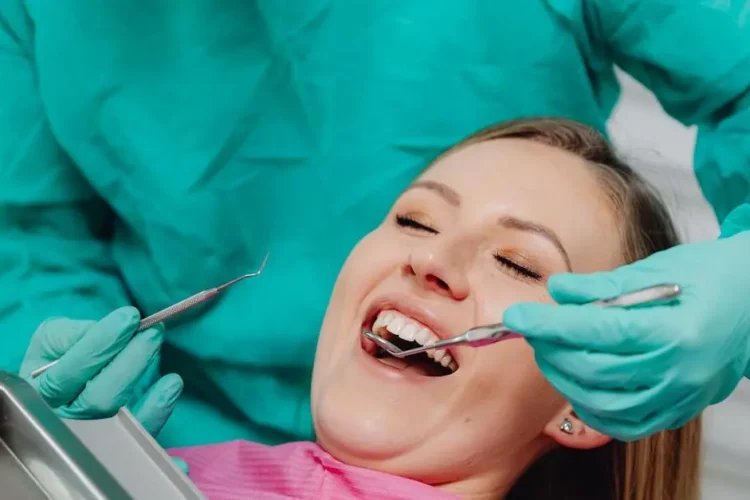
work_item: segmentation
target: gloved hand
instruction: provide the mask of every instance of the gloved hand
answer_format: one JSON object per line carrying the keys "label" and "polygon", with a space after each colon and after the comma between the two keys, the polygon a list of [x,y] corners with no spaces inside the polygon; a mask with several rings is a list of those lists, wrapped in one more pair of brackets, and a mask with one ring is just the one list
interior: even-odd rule
{"label": "gloved hand", "polygon": [[[538,304],[517,304],[505,311],[503,323],[522,334],[533,348],[538,366],[554,387],[567,398],[580,418],[595,429],[621,440],[638,439],[662,430],[680,427],[710,405],[720,402],[732,392],[747,370],[750,357],[750,232],[743,232],[724,239],[675,247],[614,271],[587,275],[555,275],[548,282],[549,293],[560,305]],[[633,307],[626,309],[576,304],[610,297],[663,282],[677,283],[683,288],[679,302],[670,305]],[[740,224],[736,220],[726,222],[723,227],[750,228],[749,219]]]}
{"label": "gloved hand", "polygon": [[187,475],[188,473],[189,475],[189,467],[187,463],[187,462],[180,458],[176,457],[170,457],[172,461],[181,471]]}
{"label": "gloved hand", "polygon": [[[134,391],[145,372],[158,361],[164,333],[162,326],[157,326],[136,334],[140,319],[138,311],[131,307],[124,307],[113,312],[99,322],[64,319],[48,320],[39,327],[33,336],[20,370],[20,376],[28,380],[60,417],[72,419],[91,419],[111,417],[123,406],[129,406],[133,414],[151,435],[156,436],[172,412],[183,387],[182,379],[174,373],[161,378],[140,397],[134,400]],[[36,378],[30,376],[32,371],[56,359],[58,363]]]}

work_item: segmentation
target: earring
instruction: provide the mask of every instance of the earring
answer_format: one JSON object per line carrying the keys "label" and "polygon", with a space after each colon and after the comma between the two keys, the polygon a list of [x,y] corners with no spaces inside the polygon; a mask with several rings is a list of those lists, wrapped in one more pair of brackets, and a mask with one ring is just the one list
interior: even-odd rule
{"label": "earring", "polygon": [[559,428],[562,432],[567,434],[572,435],[574,429],[572,421],[568,418],[564,418],[561,422]]}

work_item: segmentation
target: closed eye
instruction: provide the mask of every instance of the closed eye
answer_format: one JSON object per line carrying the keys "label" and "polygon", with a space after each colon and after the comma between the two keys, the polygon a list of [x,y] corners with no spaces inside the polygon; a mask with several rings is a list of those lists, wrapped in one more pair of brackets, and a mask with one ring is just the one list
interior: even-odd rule
{"label": "closed eye", "polygon": [[422,222],[420,222],[413,217],[409,215],[396,215],[396,223],[400,226],[406,228],[431,234],[439,234],[439,231],[432,227]]}
{"label": "closed eye", "polygon": [[496,253],[494,257],[500,265],[512,274],[523,279],[527,279],[533,281],[541,281],[542,275],[524,266],[519,264],[508,258]]}

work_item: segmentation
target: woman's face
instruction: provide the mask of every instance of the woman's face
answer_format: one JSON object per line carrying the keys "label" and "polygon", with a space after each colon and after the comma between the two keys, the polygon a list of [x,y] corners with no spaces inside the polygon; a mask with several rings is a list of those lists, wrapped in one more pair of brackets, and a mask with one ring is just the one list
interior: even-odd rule
{"label": "woman's face", "polygon": [[569,271],[584,273],[611,269],[622,263],[617,226],[610,206],[589,165],[570,153],[527,140],[503,139],[467,146],[442,158],[401,195],[382,224],[358,243],[340,272],[321,331],[313,378],[312,407],[319,443],[333,455],[352,464],[404,476],[430,484],[467,483],[453,490],[470,489],[472,482],[496,489],[503,488],[554,441],[552,434],[567,405],[542,376],[534,362],[533,350],[520,337],[479,349],[455,348],[435,359],[411,360],[407,367],[393,358],[378,359],[374,345],[361,334],[367,330],[416,340],[455,335],[475,326],[502,321],[504,310],[513,303],[529,301],[551,302],[545,283],[551,274]]}

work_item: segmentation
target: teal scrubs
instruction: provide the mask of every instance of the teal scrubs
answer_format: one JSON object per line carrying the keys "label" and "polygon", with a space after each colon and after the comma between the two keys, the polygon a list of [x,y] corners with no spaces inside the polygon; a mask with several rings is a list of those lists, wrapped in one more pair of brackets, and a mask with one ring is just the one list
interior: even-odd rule
{"label": "teal scrubs", "polygon": [[720,219],[748,199],[750,180],[750,8],[740,2],[604,0],[600,1],[310,0],[2,0],[0,10],[0,368],[17,370],[35,326],[51,315],[98,319],[119,306],[133,304],[147,315],[200,290],[256,268],[267,251],[272,255],[262,277],[242,283],[216,302],[169,326],[161,369],[178,371],[186,380],[186,393],[160,438],[166,447],[242,438],[271,443],[312,437],[309,385],[318,329],[338,270],[353,244],[379,221],[401,189],[441,150],[479,127],[516,117],[542,114],[569,117],[603,129],[619,93],[612,66],[617,63],[653,90],[666,110],[682,122],[700,126],[695,161],[697,178]]}

